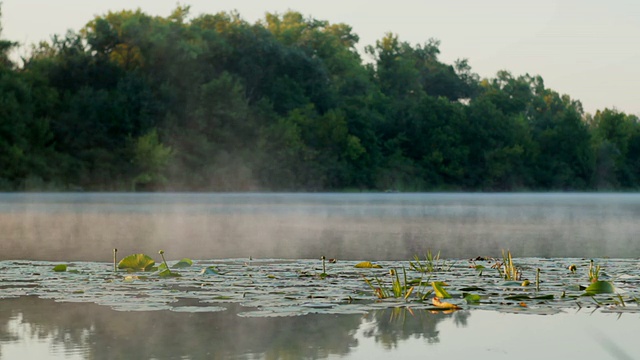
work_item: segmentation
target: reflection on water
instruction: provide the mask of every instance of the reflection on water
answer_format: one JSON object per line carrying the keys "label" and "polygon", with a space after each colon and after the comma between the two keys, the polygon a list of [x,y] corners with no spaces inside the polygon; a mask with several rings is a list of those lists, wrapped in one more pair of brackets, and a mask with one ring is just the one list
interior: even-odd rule
{"label": "reflection on water", "polygon": [[621,315],[582,312],[549,316],[503,314],[478,310],[456,312],[449,314],[403,309],[387,309],[363,315],[313,315],[273,318],[243,318],[236,315],[238,305],[229,305],[229,309],[223,312],[190,314],[164,311],[148,312],[117,312],[106,307],[85,303],[61,303],[30,297],[0,301],[0,355],[3,359],[22,358],[54,359],[58,358],[125,359],[335,359],[374,359],[414,357],[428,353],[430,358],[518,359],[563,358],[637,358],[640,354],[635,339],[640,328],[637,314]]}
{"label": "reflection on water", "polygon": [[321,255],[334,258],[404,260],[426,253],[428,249],[441,251],[443,256],[453,258],[499,255],[500,249],[508,248],[518,257],[640,257],[640,245],[636,240],[640,227],[640,194],[91,194],[0,194],[0,233],[2,237],[1,259],[24,259],[109,261],[113,247],[124,253],[155,253],[160,247],[177,258],[186,257],[203,259],[252,257],[269,258],[317,258]]}

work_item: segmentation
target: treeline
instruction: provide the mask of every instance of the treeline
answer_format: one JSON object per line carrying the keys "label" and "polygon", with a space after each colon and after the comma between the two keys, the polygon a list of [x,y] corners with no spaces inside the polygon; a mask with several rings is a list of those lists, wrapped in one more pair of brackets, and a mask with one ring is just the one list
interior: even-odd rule
{"label": "treeline", "polygon": [[545,87],[542,77],[499,72],[494,78],[480,79],[464,59],[448,65],[440,61],[438,40],[412,46],[391,33],[367,48],[364,55],[355,50],[359,39],[350,26],[302,17],[301,13],[267,14],[263,20],[251,25],[234,12],[188,18],[188,7],[178,7],[169,17],[152,17],[140,11],[124,11],[97,17],[78,32],[70,32],[34,46],[20,64],[12,63],[8,53],[18,44],[6,40],[0,41],[0,190],[79,190],[102,191],[155,190],[180,191],[340,191],[344,190],[461,191],[627,190],[640,188],[640,124],[637,117],[607,108],[592,115],[584,113],[580,102]]}

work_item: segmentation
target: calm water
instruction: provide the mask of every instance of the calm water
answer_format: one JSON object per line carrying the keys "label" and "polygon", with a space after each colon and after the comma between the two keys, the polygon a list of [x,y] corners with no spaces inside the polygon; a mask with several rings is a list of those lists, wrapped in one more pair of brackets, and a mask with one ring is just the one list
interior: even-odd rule
{"label": "calm water", "polygon": [[323,255],[332,258],[405,260],[431,249],[451,258],[499,255],[501,249],[509,249],[517,256],[566,257],[640,257],[640,242],[636,241],[640,230],[640,195],[635,194],[6,194],[0,194],[0,230],[2,245],[1,259],[84,260],[109,261],[114,247],[125,253],[154,253],[161,248],[176,258],[187,257],[204,259],[246,257],[275,258],[317,258]]}
{"label": "calm water", "polygon": [[[607,257],[632,259],[640,257],[640,195],[632,194],[0,194],[0,260],[13,259],[110,262],[113,248],[118,248],[120,254],[141,253],[155,254],[162,248],[172,258],[214,259],[227,258],[326,258],[380,260],[407,260],[430,249],[449,259],[500,255],[501,249],[509,249],[518,257]],[[479,310],[465,310],[447,314],[394,308],[354,315],[317,314],[267,318],[238,317],[239,304],[228,304],[226,311],[211,313],[182,313],[170,311],[115,311],[106,306],[87,303],[57,302],[32,296],[0,299],[0,358],[77,359],[380,359],[425,356],[444,358],[505,359],[606,358],[629,359],[640,358],[636,337],[640,330],[639,313],[612,314],[589,308],[570,310],[554,315],[528,315]],[[10,286],[0,271],[0,296]]]}
{"label": "calm water", "polygon": [[99,305],[83,303],[61,303],[33,298],[0,300],[0,358],[5,359],[381,359],[420,358],[428,354],[429,358],[467,359],[637,359],[640,355],[637,340],[639,318],[637,314],[622,314],[590,313],[591,309],[549,316],[500,313],[489,311],[458,311],[452,314],[418,312],[410,313],[404,309],[390,309],[377,311],[364,315],[313,315],[273,318],[244,318],[236,316],[234,306],[225,312],[188,314],[165,311],[149,312],[118,312]]}

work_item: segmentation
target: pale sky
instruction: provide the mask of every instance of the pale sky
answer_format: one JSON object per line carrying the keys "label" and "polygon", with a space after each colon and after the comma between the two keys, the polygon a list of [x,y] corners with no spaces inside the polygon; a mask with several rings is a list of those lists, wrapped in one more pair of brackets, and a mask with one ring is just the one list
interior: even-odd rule
{"label": "pale sky", "polygon": [[[396,33],[402,41],[407,41],[413,45],[423,43],[432,37],[441,40],[441,61],[452,64],[455,59],[468,58],[473,70],[482,77],[494,77],[498,70],[508,70],[514,75],[541,75],[547,87],[581,101],[586,111],[593,113],[598,109],[615,108],[626,113],[640,115],[640,0],[546,0],[530,1],[508,0],[389,0],[326,0],[322,1],[292,0],[184,0],[179,3],[191,6],[191,15],[237,10],[244,19],[252,23],[263,18],[266,12],[283,13],[288,10],[294,10],[311,17],[333,23],[347,23],[360,37],[360,48],[373,44],[388,32]],[[151,15],[168,16],[179,2],[172,0],[2,0],[2,38],[28,44],[50,39],[53,34],[63,35],[68,29],[79,30],[96,15],[106,14],[109,10],[140,9]],[[363,52],[362,59],[371,60]]]}

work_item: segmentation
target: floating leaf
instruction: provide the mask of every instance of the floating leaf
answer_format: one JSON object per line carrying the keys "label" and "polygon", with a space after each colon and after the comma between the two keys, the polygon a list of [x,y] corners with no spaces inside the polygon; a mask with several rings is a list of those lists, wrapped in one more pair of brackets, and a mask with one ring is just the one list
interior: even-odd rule
{"label": "floating leaf", "polygon": [[121,260],[118,264],[118,269],[129,269],[135,271],[148,271],[152,268],[155,263],[154,259],[153,259],[147,255],[143,254],[134,254],[126,257]]}
{"label": "floating leaf", "polygon": [[443,287],[449,285],[444,282],[438,281],[431,283],[437,297],[442,298],[451,298],[451,296]]}
{"label": "floating leaf", "polygon": [[464,300],[469,304],[477,304],[480,302],[481,298],[481,296],[476,294],[466,294],[468,295],[464,296]]}
{"label": "floating leaf", "polygon": [[188,258],[183,258],[177,263],[172,266],[172,268],[184,268],[192,266],[193,264],[192,260]]}
{"label": "floating leaf", "polygon": [[355,268],[382,268],[382,266],[375,264],[369,261],[363,261],[365,262],[361,262],[355,265]]}
{"label": "floating leaf", "polygon": [[615,293],[615,288],[613,284],[611,282],[607,281],[598,281],[594,282],[585,289],[585,294],[583,295],[589,295],[587,296],[598,294],[608,294]]}
{"label": "floating leaf", "polygon": [[165,277],[180,277],[181,275],[179,273],[170,271],[169,269],[165,269],[163,270],[158,272],[158,276]]}
{"label": "floating leaf", "polygon": [[476,265],[473,268],[477,271],[479,276],[482,276],[483,270],[486,268],[482,265],[478,265],[480,264]]}
{"label": "floating leaf", "polygon": [[446,302],[442,302],[438,297],[434,297],[432,300],[432,304],[437,307],[441,309],[451,310],[456,309],[461,309],[457,305]]}
{"label": "floating leaf", "polygon": [[67,265],[65,264],[58,264],[60,265],[56,265],[52,270],[55,272],[63,272],[67,271]]}

